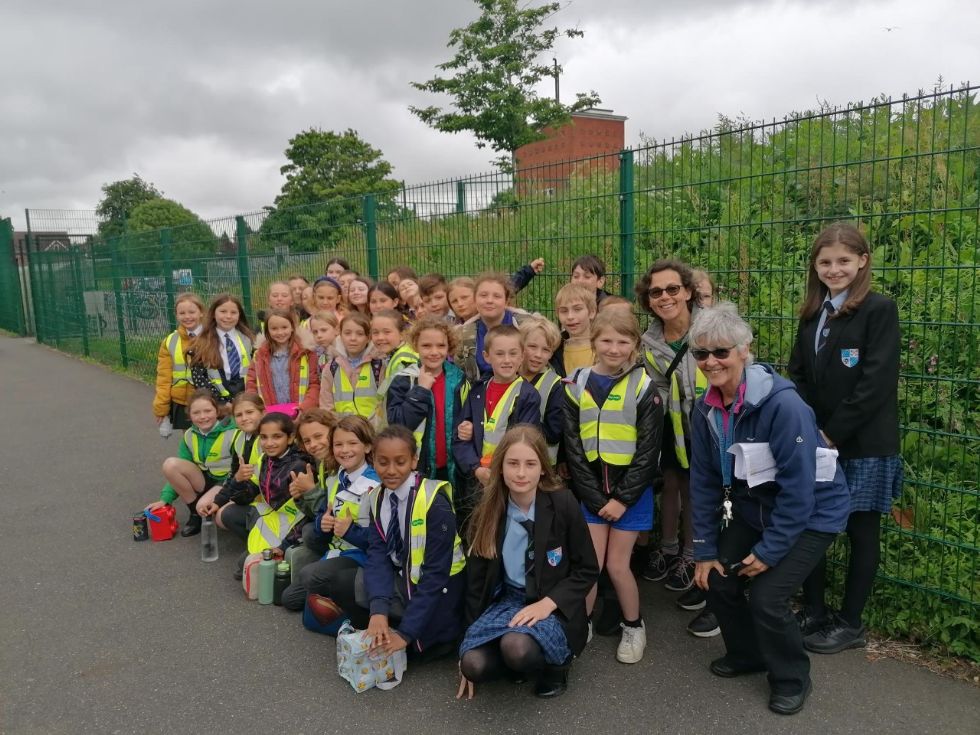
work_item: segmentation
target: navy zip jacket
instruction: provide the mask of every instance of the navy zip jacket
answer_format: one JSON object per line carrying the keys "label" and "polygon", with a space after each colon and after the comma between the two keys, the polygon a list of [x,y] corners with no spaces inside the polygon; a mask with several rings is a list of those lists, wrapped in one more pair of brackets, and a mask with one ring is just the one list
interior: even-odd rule
{"label": "navy zip jacket", "polygon": [[291,498],[288,489],[292,481],[291,472],[304,473],[307,464],[311,462],[310,458],[293,447],[289,447],[283,454],[275,458],[263,455],[257,485],[250,480],[242,481],[232,480],[229,490],[231,499],[237,504],[248,506],[260,493],[273,509],[277,509]]}
{"label": "navy zip jacket", "polygon": [[[465,401],[454,406],[454,413],[457,418],[456,425],[469,420],[473,425],[473,435],[471,441],[463,441],[455,433],[452,444],[452,450],[458,469],[463,473],[472,474],[480,465],[484,435],[483,419],[484,421],[486,385],[492,377],[473,385]],[[537,391],[529,381],[523,381],[508,420],[508,428],[521,424],[530,424],[540,428],[540,397]],[[458,391],[455,400],[459,401]]]}
{"label": "navy zip jacket", "polygon": [[[777,465],[776,481],[749,488],[745,481],[734,478],[734,456],[726,454],[725,461],[731,462],[733,514],[763,534],[751,553],[770,567],[778,565],[794,545],[804,530],[837,533],[844,529],[850,512],[850,494],[840,465],[832,482],[816,482],[816,449],[826,446],[818,431],[813,411],[799,396],[791,382],[777,375],[770,366],[759,364],[746,367],[744,397],[734,417],[734,442],[768,443]],[[717,543],[721,525],[723,490],[719,437],[713,414],[721,410],[705,402],[718,390],[712,388],[695,403],[691,419],[693,434],[690,489],[694,538],[694,557],[698,562],[718,559]]]}
{"label": "navy zip jacket", "polygon": [[[405,603],[403,614],[395,629],[418,652],[438,643],[456,642],[462,623],[462,607],[466,587],[465,570],[450,577],[456,531],[456,520],[449,497],[440,491],[427,512],[425,552],[418,585],[412,585],[407,575],[400,572],[407,567],[410,555],[410,538],[411,510],[415,497],[415,491],[409,497],[405,524],[402,530],[403,546],[402,567],[397,569],[390,559],[380,525],[378,507],[371,508],[367,562],[364,568],[364,582],[371,615],[380,614],[388,615],[397,583],[399,595]],[[379,495],[379,503],[385,502],[385,492]]]}

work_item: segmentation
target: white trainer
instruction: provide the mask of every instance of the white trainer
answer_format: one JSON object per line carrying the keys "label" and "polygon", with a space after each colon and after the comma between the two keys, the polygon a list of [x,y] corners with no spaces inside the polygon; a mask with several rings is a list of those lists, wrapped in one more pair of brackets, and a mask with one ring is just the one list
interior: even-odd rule
{"label": "white trainer", "polygon": [[631,627],[621,623],[622,633],[621,640],[617,649],[616,657],[619,662],[627,664],[632,664],[637,663],[642,659],[646,645],[645,623],[641,622],[641,627]]}

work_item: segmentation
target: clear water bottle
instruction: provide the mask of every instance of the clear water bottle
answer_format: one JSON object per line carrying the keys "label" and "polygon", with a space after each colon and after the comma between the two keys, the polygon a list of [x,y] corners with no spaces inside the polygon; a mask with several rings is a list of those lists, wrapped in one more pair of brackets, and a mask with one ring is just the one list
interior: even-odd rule
{"label": "clear water bottle", "polygon": [[173,432],[173,426],[169,416],[163,418],[159,425],[159,432],[161,437],[165,439],[170,437]]}
{"label": "clear water bottle", "polygon": [[201,560],[205,562],[212,562],[218,560],[219,556],[217,534],[217,528],[212,516],[203,517],[201,529]]}

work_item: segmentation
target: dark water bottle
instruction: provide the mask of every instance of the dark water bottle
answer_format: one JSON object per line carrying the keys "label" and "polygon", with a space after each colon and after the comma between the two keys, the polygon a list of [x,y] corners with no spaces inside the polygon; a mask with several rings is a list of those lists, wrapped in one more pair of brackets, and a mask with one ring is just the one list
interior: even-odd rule
{"label": "dark water bottle", "polygon": [[291,583],[291,574],[289,562],[283,561],[278,563],[275,574],[273,590],[273,605],[282,605],[282,595],[284,591]]}
{"label": "dark water bottle", "polygon": [[218,560],[219,556],[216,524],[212,516],[207,516],[202,519],[201,534],[201,560],[205,562],[212,562]]}

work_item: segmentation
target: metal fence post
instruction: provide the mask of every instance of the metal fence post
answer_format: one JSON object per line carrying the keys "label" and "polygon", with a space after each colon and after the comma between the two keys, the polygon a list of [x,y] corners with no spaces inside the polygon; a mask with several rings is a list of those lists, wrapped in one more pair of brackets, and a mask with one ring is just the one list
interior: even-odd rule
{"label": "metal fence post", "polygon": [[634,285],[635,250],[634,172],[634,155],[632,150],[627,149],[620,152],[619,157],[620,164],[619,199],[620,204],[619,211],[619,242],[620,270],[621,274],[620,287],[620,293],[623,297],[631,299]]}
{"label": "metal fence post", "polygon": [[164,228],[160,230],[160,244],[162,256],[162,263],[166,297],[167,301],[167,317],[170,330],[176,330],[175,301],[175,294],[172,261],[172,233],[170,228]]}
{"label": "metal fence post", "polygon": [[113,285],[115,308],[121,364],[124,368],[128,367],[128,360],[124,312],[122,281],[120,271],[118,244],[118,238],[110,238],[108,242],[110,251],[111,278]]}
{"label": "metal fence post", "polygon": [[372,193],[363,197],[363,217],[367,255],[368,270],[371,278],[377,282],[379,276],[379,267],[377,233],[377,207],[376,198]]}
{"label": "metal fence post", "polygon": [[466,212],[466,186],[464,180],[461,179],[456,182],[456,214],[462,214]]}
{"label": "metal fence post", "polygon": [[56,284],[52,263],[54,259],[53,252],[49,251],[43,256],[45,278],[48,286],[43,290],[49,300],[50,309],[45,308],[50,320],[48,325],[53,333],[55,347],[60,348],[62,330],[60,308],[58,300],[62,295]]}
{"label": "metal fence post", "polygon": [[[25,215],[27,230],[25,246],[25,255],[27,259],[31,298],[31,306],[35,328],[35,337],[38,342],[44,342],[44,306],[42,302],[42,289],[40,285],[40,277],[38,249],[31,229],[30,210],[25,208]],[[32,253],[32,242],[35,246]]]}
{"label": "metal fence post", "polygon": [[244,217],[239,215],[236,220],[237,261],[242,293],[243,305],[246,313],[249,317],[253,315],[248,253],[248,229]]}
{"label": "metal fence post", "polygon": [[3,292],[0,296],[0,302],[4,313],[0,315],[0,325],[9,330],[21,335],[25,334],[23,307],[14,242],[13,229],[10,219],[0,219],[0,276]]}
{"label": "metal fence post", "polygon": [[75,307],[80,323],[82,346],[84,356],[89,357],[90,353],[88,330],[87,314],[84,295],[84,284],[82,280],[81,257],[81,251],[78,245],[71,245],[73,280],[74,278],[76,299]]}

